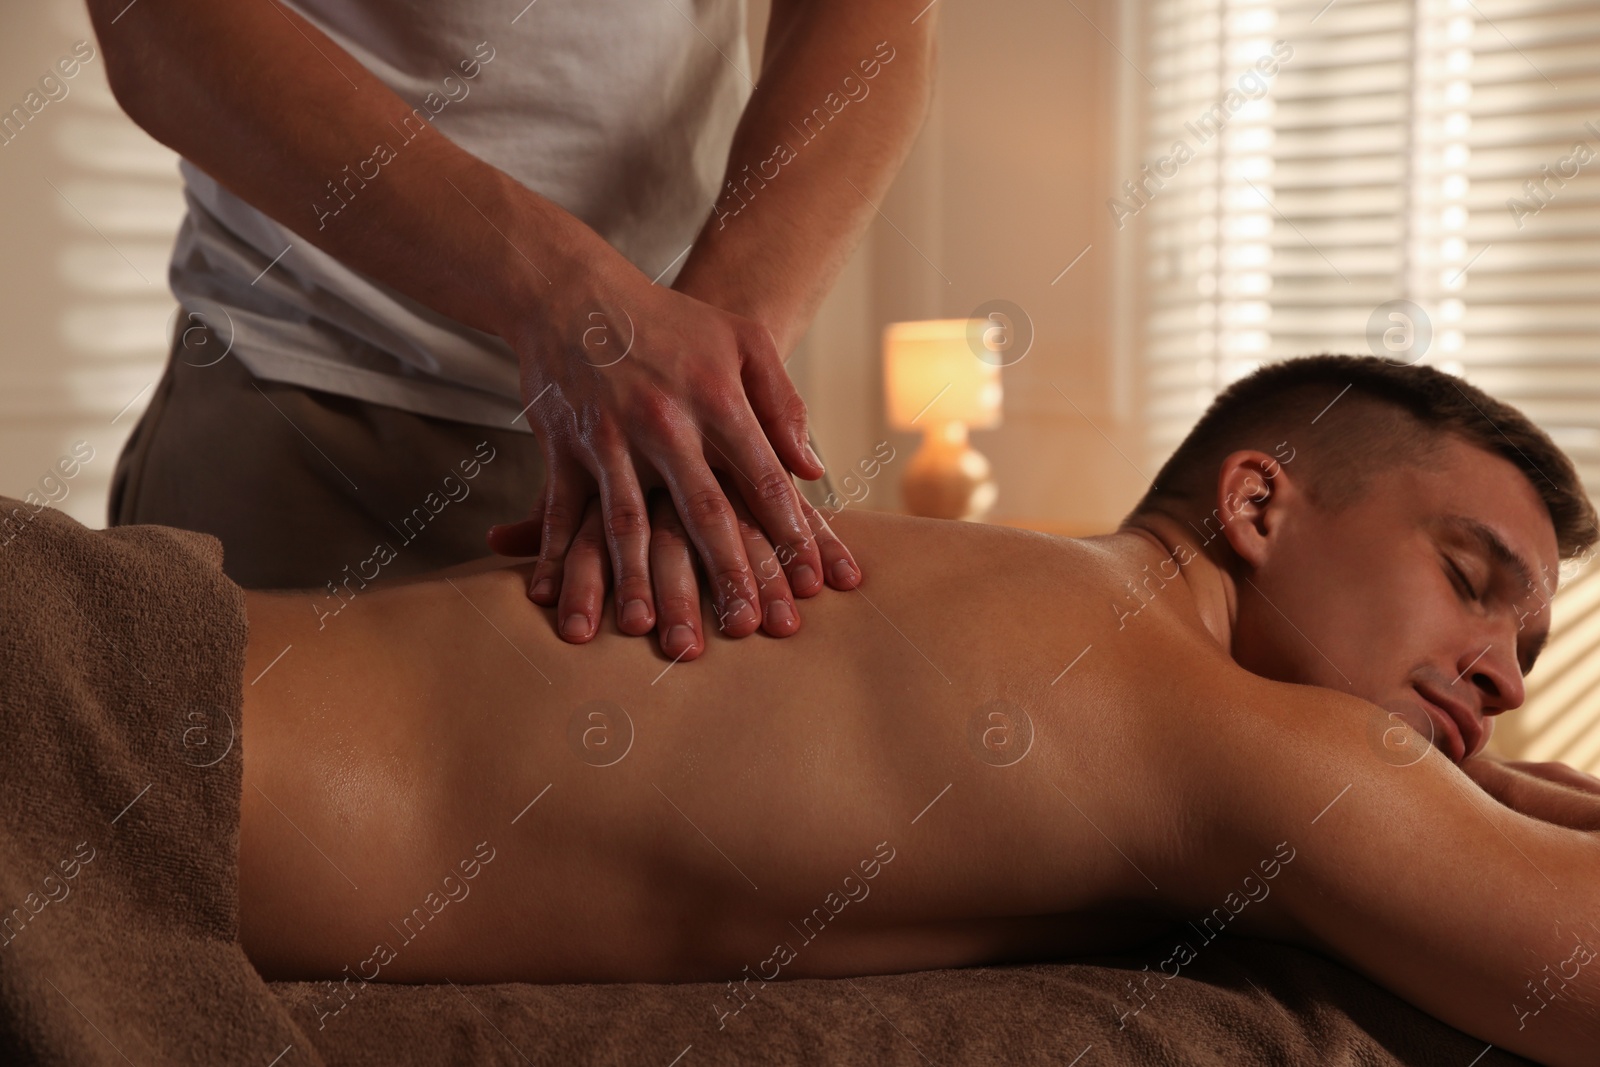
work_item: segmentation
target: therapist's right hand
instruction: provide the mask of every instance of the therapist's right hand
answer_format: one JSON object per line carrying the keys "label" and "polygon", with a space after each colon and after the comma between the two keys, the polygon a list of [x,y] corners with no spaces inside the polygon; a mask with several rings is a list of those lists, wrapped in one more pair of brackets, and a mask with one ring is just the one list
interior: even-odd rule
{"label": "therapist's right hand", "polygon": [[[530,583],[530,597],[552,603],[559,591],[565,561],[592,497],[598,495],[620,630],[630,634],[647,634],[658,622],[651,581],[649,490],[663,485],[704,568],[720,630],[741,637],[761,628],[782,637],[799,627],[788,597],[763,602],[735,512],[717,477],[732,485],[778,555],[790,588],[801,597],[813,596],[827,583],[846,590],[859,582],[859,571],[847,562],[828,575],[789,472],[809,480],[821,477],[824,467],[809,447],[805,405],[789,379],[767,328],[652,282],[618,255],[582,285],[550,286],[540,310],[503,333],[518,355],[526,420],[542,446],[548,472],[543,498],[529,508],[542,517],[541,556]],[[565,619],[561,636],[576,642],[590,639],[599,627],[599,618]]]}

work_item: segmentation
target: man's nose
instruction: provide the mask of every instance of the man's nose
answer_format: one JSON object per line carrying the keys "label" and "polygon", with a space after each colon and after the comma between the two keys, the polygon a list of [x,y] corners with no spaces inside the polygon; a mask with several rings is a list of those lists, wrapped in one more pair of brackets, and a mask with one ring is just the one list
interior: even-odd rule
{"label": "man's nose", "polygon": [[1482,713],[1486,716],[1491,716],[1520,707],[1525,698],[1524,680],[1518,660],[1514,638],[1509,641],[1499,638],[1462,653],[1457,666],[1459,671],[1458,680],[1473,685],[1481,693]]}

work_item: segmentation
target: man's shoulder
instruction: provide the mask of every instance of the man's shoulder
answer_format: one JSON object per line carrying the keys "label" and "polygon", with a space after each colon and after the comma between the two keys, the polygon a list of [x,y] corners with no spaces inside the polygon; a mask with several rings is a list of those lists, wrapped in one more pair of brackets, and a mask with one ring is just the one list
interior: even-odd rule
{"label": "man's shoulder", "polygon": [[1348,782],[1375,775],[1399,789],[1402,779],[1382,773],[1428,762],[1423,775],[1447,770],[1467,781],[1445,757],[1399,718],[1361,698],[1326,688],[1275,681],[1252,673],[1225,656],[1194,656],[1172,666],[1170,672],[1186,694],[1181,724],[1176,727],[1188,747],[1182,763],[1193,771],[1184,778],[1195,797],[1215,803],[1237,823],[1252,803],[1284,810],[1333,800],[1323,795],[1327,783]]}
{"label": "man's shoulder", "polygon": [[[1412,786],[1428,794],[1452,776],[1468,789],[1478,788],[1409,728],[1369,702],[1332,690],[1274,681],[1249,672],[1224,655],[1181,654],[1174,642],[1150,684],[1166,695],[1159,716],[1148,716],[1155,773],[1165,784],[1170,803],[1182,814],[1183,836],[1174,838],[1168,861],[1174,880],[1181,878],[1197,895],[1191,903],[1199,906],[1262,859],[1305,843],[1293,830],[1313,834],[1354,791],[1404,807]],[[1358,844],[1334,831],[1332,847],[1340,849]]]}

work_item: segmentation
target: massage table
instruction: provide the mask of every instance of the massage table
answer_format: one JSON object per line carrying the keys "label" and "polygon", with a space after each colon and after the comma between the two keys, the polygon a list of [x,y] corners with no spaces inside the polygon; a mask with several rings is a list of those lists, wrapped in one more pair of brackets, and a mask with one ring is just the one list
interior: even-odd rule
{"label": "massage table", "polygon": [[238,944],[237,858],[242,766],[239,733],[246,623],[242,591],[221,573],[221,545],[209,536],[152,526],[92,531],[54,510],[0,497],[0,694],[6,725],[0,815],[0,1063],[91,1065],[220,1064],[285,1067],[319,1064],[636,1064],[668,1067],[758,1063],[1150,1065],[1424,1065],[1494,1067],[1525,1062],[1428,1016],[1330,959],[1295,948],[1226,935],[1203,946],[1175,977],[1159,971],[1170,944],[1066,962],[823,980],[788,980],[731,989],[727,984],[409,985],[361,982],[267,982]]}

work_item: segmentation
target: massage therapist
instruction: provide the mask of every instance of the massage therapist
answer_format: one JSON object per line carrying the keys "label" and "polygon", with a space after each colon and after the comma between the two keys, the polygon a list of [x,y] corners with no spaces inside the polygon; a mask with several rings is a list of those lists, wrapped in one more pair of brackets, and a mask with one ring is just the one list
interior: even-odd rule
{"label": "massage therapist", "polygon": [[169,276],[180,306],[169,364],[116,469],[110,521],[167,524],[209,532],[223,540],[226,572],[245,587],[300,587],[354,597],[380,558],[387,578],[481,556],[486,528],[495,551],[543,554],[528,595],[556,609],[562,636],[585,642],[602,623],[606,567],[614,576],[617,625],[632,635],[658,630],[667,656],[691,658],[704,649],[693,557],[703,563],[720,626],[731,635],[795,631],[794,597],[857,584],[861,572],[790,480],[824,474],[784,364],[885,193],[927,111],[937,12],[924,0],[772,0],[759,86],[749,82],[744,0],[306,0],[227,4],[198,0],[88,0],[114,94],[130,117],[180,155],[187,205]]}

